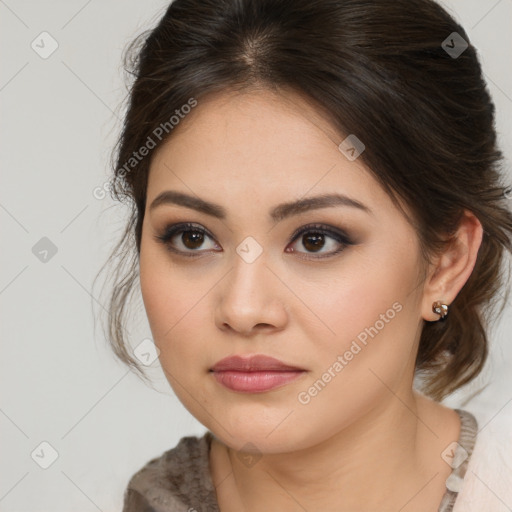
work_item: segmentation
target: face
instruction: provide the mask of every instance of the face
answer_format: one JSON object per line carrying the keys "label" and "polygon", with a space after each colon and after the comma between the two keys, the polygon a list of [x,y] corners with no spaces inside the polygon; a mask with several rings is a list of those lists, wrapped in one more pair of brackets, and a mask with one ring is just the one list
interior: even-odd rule
{"label": "face", "polygon": [[[160,351],[160,361],[168,381],[185,408],[227,445],[237,450],[250,441],[264,454],[306,449],[387,408],[395,393],[406,397],[411,394],[415,354],[422,321],[420,310],[421,294],[419,245],[415,231],[359,160],[350,160],[337,147],[343,139],[309,102],[297,95],[278,96],[266,91],[237,94],[228,92],[201,100],[154,156],[150,169],[140,255],[141,290],[153,338]],[[275,358],[297,371],[239,372],[211,372],[218,361],[229,356],[246,357],[259,354]],[[201,208],[160,194],[171,191],[215,205]],[[322,202],[312,198],[337,194],[341,199]]]}

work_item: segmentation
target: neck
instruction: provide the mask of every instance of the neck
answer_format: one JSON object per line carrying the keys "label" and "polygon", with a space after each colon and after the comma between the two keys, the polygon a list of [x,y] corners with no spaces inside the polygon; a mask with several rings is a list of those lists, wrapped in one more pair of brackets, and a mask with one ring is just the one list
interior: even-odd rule
{"label": "neck", "polygon": [[[234,451],[226,447],[232,474],[232,488],[229,494],[238,494],[241,509],[247,512],[263,510],[279,510],[285,512],[309,510],[337,511],[390,510],[409,510],[408,504],[433,476],[445,478],[451,473],[448,465],[442,476],[431,468],[438,460],[432,457],[433,445],[438,448],[444,445],[438,434],[430,428],[432,408],[433,403],[411,392],[409,396],[399,398],[390,394],[389,401],[364,415],[351,425],[320,443],[303,450],[277,454],[266,454],[252,467],[245,466]],[[436,498],[441,499],[443,487],[437,485]],[[416,500],[410,510],[423,510]]]}

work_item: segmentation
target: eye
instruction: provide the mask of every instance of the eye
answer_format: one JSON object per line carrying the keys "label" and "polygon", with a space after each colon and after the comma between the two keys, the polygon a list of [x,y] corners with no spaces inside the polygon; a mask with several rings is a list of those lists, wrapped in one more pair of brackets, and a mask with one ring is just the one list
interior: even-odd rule
{"label": "eye", "polygon": [[[168,226],[162,234],[156,236],[156,239],[165,245],[171,251],[186,256],[194,257],[205,251],[197,250],[202,247],[207,238],[214,239],[203,227],[189,223],[183,223],[170,226]],[[218,247],[215,243],[214,247]],[[208,248],[205,249],[211,249],[212,247]]]}
{"label": "eye", "polygon": [[[214,241],[213,237],[201,226],[190,223],[181,223],[166,227],[163,233],[155,236],[156,240],[164,244],[168,250],[183,256],[192,257],[198,256],[202,253],[211,250],[218,252],[223,251]],[[316,224],[302,227],[292,235],[290,242],[299,241],[306,250],[306,254],[320,254],[320,256],[300,257],[304,259],[319,259],[334,256],[350,245],[355,245],[345,232],[322,225]],[[288,245],[285,251],[291,253],[303,253],[292,246]],[[214,242],[208,247],[204,248],[206,239],[210,239]],[[204,250],[199,250],[202,246]]]}
{"label": "eye", "polygon": [[[307,257],[303,259],[318,259],[330,257],[339,253],[348,246],[354,244],[346,233],[339,230],[335,230],[326,226],[317,224],[302,227],[292,236],[291,241],[297,240],[306,250],[311,251],[304,254],[321,254],[321,256]],[[292,248],[286,252],[298,253],[302,252],[292,247]],[[327,249],[324,253],[322,249]]]}

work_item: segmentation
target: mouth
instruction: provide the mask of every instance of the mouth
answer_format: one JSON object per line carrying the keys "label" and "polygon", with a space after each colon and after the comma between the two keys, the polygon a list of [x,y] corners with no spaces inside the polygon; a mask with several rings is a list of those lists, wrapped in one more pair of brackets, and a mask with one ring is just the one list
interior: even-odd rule
{"label": "mouth", "polygon": [[263,355],[254,355],[248,357],[234,356],[228,357],[219,361],[209,370],[220,384],[233,391],[252,393],[265,392],[286,385],[306,373],[305,369],[290,365],[271,357]]}

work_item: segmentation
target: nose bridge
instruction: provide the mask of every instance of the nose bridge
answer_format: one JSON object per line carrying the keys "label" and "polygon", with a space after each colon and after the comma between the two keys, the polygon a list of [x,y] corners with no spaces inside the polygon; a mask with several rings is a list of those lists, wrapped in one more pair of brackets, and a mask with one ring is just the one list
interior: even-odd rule
{"label": "nose bridge", "polygon": [[249,307],[257,307],[254,301],[264,301],[265,291],[270,291],[268,280],[271,274],[267,267],[267,259],[263,252],[255,258],[251,248],[246,252],[244,252],[245,246],[241,244],[237,249],[238,254],[233,257],[233,269],[227,277],[228,284],[225,291],[226,299],[235,301],[240,300]]}
{"label": "nose bridge", "polygon": [[216,315],[219,326],[227,324],[237,331],[249,332],[255,325],[266,324],[277,326],[284,320],[281,302],[278,297],[275,285],[272,281],[275,277],[267,266],[268,260],[262,248],[258,249],[253,240],[246,240],[237,246],[237,253],[233,257],[233,262],[231,270],[225,278],[224,284],[221,288]]}

